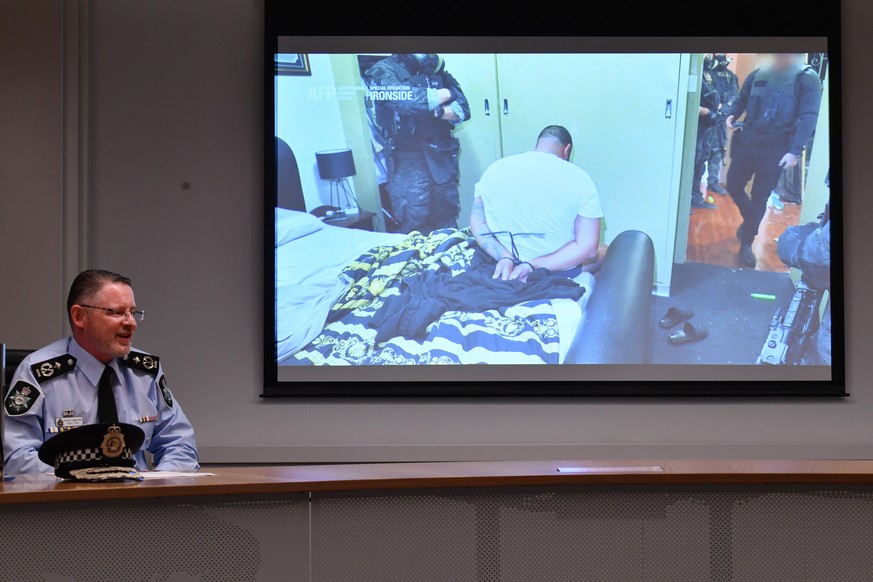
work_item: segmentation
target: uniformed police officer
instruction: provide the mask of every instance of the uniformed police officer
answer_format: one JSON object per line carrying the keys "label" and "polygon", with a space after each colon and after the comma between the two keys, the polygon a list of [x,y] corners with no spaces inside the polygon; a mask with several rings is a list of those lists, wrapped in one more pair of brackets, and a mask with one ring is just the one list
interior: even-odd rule
{"label": "uniformed police officer", "polygon": [[[821,101],[821,82],[818,74],[804,63],[803,55],[795,53],[778,53],[772,55],[770,62],[749,74],[735,103],[728,109],[726,123],[728,129],[736,129],[732,139],[731,162],[727,178],[727,188],[744,219],[736,234],[740,242],[739,263],[752,268],[757,264],[751,247],[766,210],[767,199],[777,184],[782,170],[796,166],[804,148],[815,129]],[[745,111],[745,119],[741,127],[734,123]],[[747,184],[754,175],[754,182],[749,194],[745,189]]]}
{"label": "uniformed police officer", "polygon": [[389,146],[387,159],[389,181],[387,187],[394,213],[402,232],[418,231],[426,233],[436,229],[456,226],[460,207],[459,190],[459,143],[453,132],[454,127],[470,118],[470,107],[457,81],[446,71],[444,61],[436,54],[415,53],[411,54],[394,54],[376,63],[364,73],[370,96],[375,103],[376,122]]}
{"label": "uniformed police officer", "polygon": [[[731,61],[725,53],[715,53],[712,58],[711,83],[719,96],[721,113],[719,121],[723,121],[723,113],[732,107],[739,95],[738,76],[728,68]],[[707,162],[708,184],[707,189],[715,194],[726,195],[727,191],[720,183],[719,178],[726,151],[727,139],[727,129],[724,123],[718,122],[715,127],[717,142],[712,150],[711,155]]]}
{"label": "uniformed police officer", "polygon": [[[52,472],[53,468],[39,460],[38,451],[42,444],[56,433],[89,424],[122,422],[138,426],[146,433],[143,448],[152,453],[157,470],[194,470],[198,468],[198,454],[192,426],[171,393],[159,357],[131,349],[137,322],[145,314],[137,310],[130,280],[118,274],[100,270],[88,270],[78,274],[71,287],[67,302],[68,317],[73,331],[72,337],[61,339],[29,355],[16,371],[10,388],[4,399],[3,449],[6,473]],[[135,455],[137,470],[149,468],[141,450]]]}
{"label": "uniformed police officer", "polygon": [[[709,53],[704,59],[703,73],[701,77],[701,87],[699,109],[699,115],[693,177],[691,204],[693,208],[713,209],[717,206],[707,201],[701,189],[701,184],[707,161],[711,159],[714,153],[719,147],[718,130],[717,126],[720,114],[721,103],[719,93],[714,87],[712,73],[715,61]],[[712,166],[710,166],[710,181],[712,178]]]}

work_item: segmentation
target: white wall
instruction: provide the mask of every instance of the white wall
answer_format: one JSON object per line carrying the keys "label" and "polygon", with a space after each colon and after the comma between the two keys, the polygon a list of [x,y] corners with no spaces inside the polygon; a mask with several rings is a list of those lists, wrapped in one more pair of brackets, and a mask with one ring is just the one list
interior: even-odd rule
{"label": "white wall", "polygon": [[[344,149],[349,147],[347,143],[338,141],[344,133],[339,105],[334,92],[336,87],[329,54],[311,54],[309,59],[312,76],[297,76],[283,75],[276,78],[278,112],[276,124],[276,135],[288,143],[297,158],[307,210],[330,203],[330,182],[321,179],[317,169],[315,153],[322,150]],[[281,107],[283,103],[294,103],[293,107],[287,106]],[[349,187],[354,191],[353,182],[348,180]],[[357,164],[370,162],[362,160],[356,160]]]}
{"label": "white wall", "polygon": [[[150,312],[138,335],[138,345],[164,357],[173,390],[195,424],[205,461],[275,462],[411,459],[566,457],[873,457],[873,391],[868,380],[873,312],[869,307],[872,198],[868,193],[867,156],[873,149],[866,48],[870,7],[861,0],[844,1],[844,163],[847,177],[845,230],[850,250],[846,255],[849,400],[841,400],[523,400],[260,400],[262,330],[261,227],[263,95],[260,84],[263,7],[243,0],[97,0],[93,3],[91,132],[92,264],[123,271],[134,277],[138,303]],[[58,245],[35,244],[32,257],[4,277],[26,282],[35,293],[29,302],[6,284],[0,286],[0,308],[22,313],[2,331],[12,343],[46,343],[61,333],[61,324],[30,326],[28,314],[38,320],[47,304],[31,281],[42,275],[34,265],[55,264]],[[32,220],[30,202],[8,205],[27,226],[32,240],[40,241],[58,225]],[[60,32],[27,20],[34,47],[52,43]],[[12,175],[24,178],[6,163],[0,187],[5,201]],[[0,239],[3,248],[18,240],[18,231]],[[49,295],[57,299],[63,290],[53,289]]]}

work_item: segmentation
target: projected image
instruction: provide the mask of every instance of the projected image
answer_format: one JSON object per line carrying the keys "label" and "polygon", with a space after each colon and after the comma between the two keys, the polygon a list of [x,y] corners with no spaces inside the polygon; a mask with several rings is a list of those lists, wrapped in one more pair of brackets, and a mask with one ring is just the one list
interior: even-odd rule
{"label": "projected image", "polygon": [[275,138],[277,157],[275,228],[276,363],[279,367],[456,364],[645,364],[757,366],[830,366],[830,253],[827,55],[823,53],[680,53],[600,54],[444,53],[360,54],[287,53],[308,66],[306,75],[275,76]]}

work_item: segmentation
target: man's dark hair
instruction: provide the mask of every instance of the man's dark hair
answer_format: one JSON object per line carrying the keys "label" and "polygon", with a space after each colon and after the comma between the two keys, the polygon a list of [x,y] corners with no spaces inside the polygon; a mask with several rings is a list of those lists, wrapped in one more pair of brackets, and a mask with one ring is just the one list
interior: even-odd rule
{"label": "man's dark hair", "polygon": [[67,314],[72,326],[72,318],[70,312],[73,305],[80,304],[84,300],[95,295],[105,284],[114,283],[122,283],[129,286],[132,286],[131,280],[127,277],[110,271],[95,269],[89,269],[78,274],[74,280],[70,288],[67,300]]}
{"label": "man's dark hair", "polygon": [[563,146],[572,145],[572,138],[569,132],[565,127],[557,125],[550,125],[543,129],[536,140],[538,141],[544,138],[552,138],[558,141]]}

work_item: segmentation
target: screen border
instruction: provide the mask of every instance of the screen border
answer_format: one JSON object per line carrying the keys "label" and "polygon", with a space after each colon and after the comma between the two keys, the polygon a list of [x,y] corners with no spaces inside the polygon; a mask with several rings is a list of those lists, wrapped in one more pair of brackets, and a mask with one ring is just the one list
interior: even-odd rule
{"label": "screen border", "polygon": [[[712,36],[722,36],[738,42],[743,37],[768,37],[778,44],[797,37],[826,37],[829,62],[830,119],[831,183],[831,275],[832,361],[830,381],[705,381],[585,380],[571,381],[528,380],[495,382],[484,380],[444,381],[399,380],[390,378],[392,367],[385,366],[386,377],[370,382],[320,381],[287,382],[278,380],[275,334],[276,325],[275,252],[276,161],[274,135],[275,104],[273,55],[279,50],[279,36],[296,36],[310,47],[354,44],[362,38],[358,20],[351,14],[316,26],[302,21],[288,5],[278,0],[266,0],[263,61],[264,119],[264,227],[262,252],[264,259],[264,377],[262,397],[352,398],[359,397],[509,397],[513,398],[574,397],[791,398],[846,397],[844,315],[842,147],[840,3],[817,7],[817,18],[804,21],[788,21],[776,6],[763,5],[755,20],[716,23],[711,36],[703,39],[655,7],[644,7],[651,18],[635,18],[633,22],[618,17],[620,7],[614,6],[583,22],[540,22],[544,15],[508,26],[501,35],[482,36],[481,31],[440,26],[433,21],[417,23],[413,35],[408,31],[400,35],[384,29],[388,23],[377,23],[365,35],[375,43],[367,50],[407,43],[439,45],[447,37],[477,38],[490,45],[494,40],[515,42],[518,53],[526,46],[540,46],[545,39],[550,45],[596,43],[601,47],[618,46],[622,37],[635,37],[668,47],[670,38],[682,43],[713,42]],[[616,11],[615,18],[610,18],[609,11]],[[339,48],[328,52],[348,52]]]}

